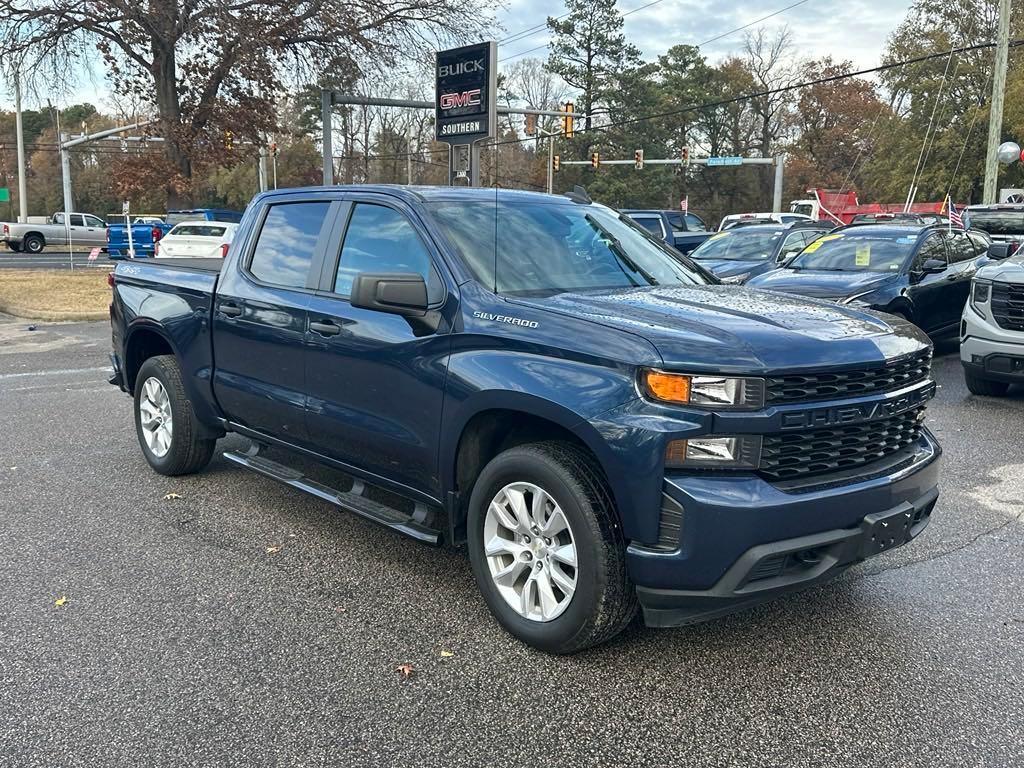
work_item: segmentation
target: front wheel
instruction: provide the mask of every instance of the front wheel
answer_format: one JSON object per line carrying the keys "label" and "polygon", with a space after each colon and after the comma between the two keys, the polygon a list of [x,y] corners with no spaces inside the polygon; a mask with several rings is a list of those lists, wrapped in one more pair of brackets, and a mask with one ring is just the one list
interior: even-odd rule
{"label": "front wheel", "polygon": [[629,624],[636,613],[636,596],[626,571],[624,540],[610,492],[592,457],[570,443],[546,442],[515,447],[496,456],[482,471],[471,493],[468,523],[468,540],[474,576],[492,614],[505,629],[524,642],[548,653],[571,653],[610,640]]}
{"label": "front wheel", "polygon": [[965,382],[968,389],[972,394],[983,396],[1001,397],[1006,395],[1009,389],[1009,383],[997,381],[980,377],[970,371],[965,369]]}
{"label": "front wheel", "polygon": [[134,403],[137,436],[146,460],[157,473],[170,476],[194,473],[205,467],[212,457],[216,440],[199,438],[200,428],[183,386],[180,369],[176,359],[169,355],[151,357],[142,365],[136,379]]}

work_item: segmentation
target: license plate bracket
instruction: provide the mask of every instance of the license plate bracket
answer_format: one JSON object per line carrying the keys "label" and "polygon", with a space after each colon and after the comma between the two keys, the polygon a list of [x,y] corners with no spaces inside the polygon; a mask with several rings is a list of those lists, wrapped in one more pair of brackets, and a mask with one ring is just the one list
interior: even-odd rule
{"label": "license plate bracket", "polygon": [[867,558],[898,547],[910,540],[914,514],[913,508],[908,505],[906,507],[867,515],[861,525],[863,533],[861,549],[861,558]]}

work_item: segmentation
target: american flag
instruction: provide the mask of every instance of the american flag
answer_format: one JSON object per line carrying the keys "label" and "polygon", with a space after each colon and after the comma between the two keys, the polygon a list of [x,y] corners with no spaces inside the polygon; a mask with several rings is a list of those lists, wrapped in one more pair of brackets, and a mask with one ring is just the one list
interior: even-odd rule
{"label": "american flag", "polygon": [[951,197],[947,197],[948,207],[948,216],[951,226],[955,226],[959,228],[964,228],[964,225],[962,216],[951,199]]}
{"label": "american flag", "polygon": [[688,194],[680,202],[680,207],[682,212],[684,213],[688,212]]}

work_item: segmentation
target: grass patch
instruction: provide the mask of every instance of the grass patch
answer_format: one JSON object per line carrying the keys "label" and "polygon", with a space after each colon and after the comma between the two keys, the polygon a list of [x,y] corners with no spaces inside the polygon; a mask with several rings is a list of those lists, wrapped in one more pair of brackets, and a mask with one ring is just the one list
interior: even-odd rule
{"label": "grass patch", "polygon": [[23,318],[50,321],[71,321],[98,320],[107,318],[111,292],[107,284],[107,270],[93,268],[83,268],[72,272],[68,270],[26,270],[0,269],[0,311]]}

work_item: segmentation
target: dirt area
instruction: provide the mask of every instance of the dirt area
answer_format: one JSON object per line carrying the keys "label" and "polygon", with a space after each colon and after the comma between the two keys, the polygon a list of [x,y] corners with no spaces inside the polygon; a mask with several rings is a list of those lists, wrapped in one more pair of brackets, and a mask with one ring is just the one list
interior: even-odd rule
{"label": "dirt area", "polygon": [[0,311],[20,317],[48,321],[98,320],[107,317],[110,298],[110,289],[107,284],[107,272],[101,269],[85,268],[80,270],[63,272],[51,270],[18,270],[6,269],[0,272]]}

